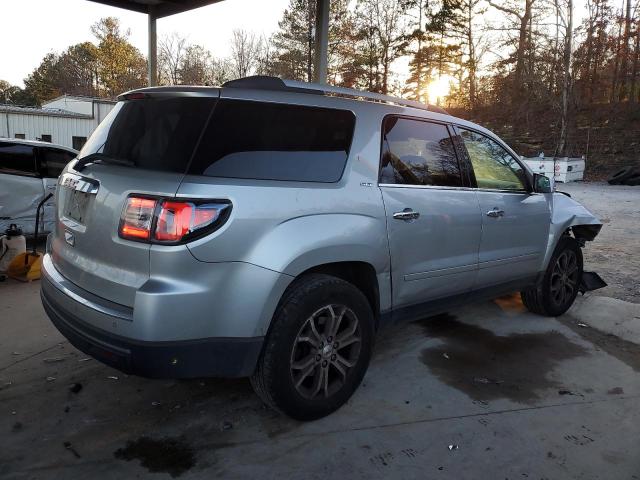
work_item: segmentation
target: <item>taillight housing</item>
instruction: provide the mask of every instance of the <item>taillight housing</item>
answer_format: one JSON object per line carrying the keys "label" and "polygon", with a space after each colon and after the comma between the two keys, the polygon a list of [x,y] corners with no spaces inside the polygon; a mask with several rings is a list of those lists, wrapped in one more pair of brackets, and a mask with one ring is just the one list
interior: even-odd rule
{"label": "taillight housing", "polygon": [[221,226],[226,221],[230,214],[232,205],[228,200],[200,200],[171,199],[136,195],[132,195],[127,198],[122,211],[118,232],[120,237],[125,239],[150,243],[167,244],[180,244],[199,238],[212,232]]}

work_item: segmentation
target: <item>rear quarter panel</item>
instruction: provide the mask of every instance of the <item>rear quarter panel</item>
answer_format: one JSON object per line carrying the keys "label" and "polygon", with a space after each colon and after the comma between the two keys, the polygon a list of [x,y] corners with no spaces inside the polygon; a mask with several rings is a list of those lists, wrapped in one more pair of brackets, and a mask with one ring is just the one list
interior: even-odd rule
{"label": "rear quarter panel", "polygon": [[[322,264],[346,261],[359,261],[371,264],[377,273],[381,296],[380,305],[382,310],[390,307],[390,267],[385,214],[380,191],[377,187],[377,177],[380,146],[380,126],[384,112],[378,106],[354,101],[356,112],[356,126],[348,160],[341,180],[335,183],[298,182],[238,179],[197,176],[186,176],[178,189],[177,197],[194,198],[230,199],[233,205],[230,217],[223,227],[209,236],[190,243],[189,248],[194,257],[203,262],[245,262],[289,275],[291,280],[304,271]],[[349,109],[349,104],[321,96],[319,106],[327,106],[336,101],[336,108]],[[241,98],[261,100],[259,91],[253,96],[245,92]],[[310,106],[319,100],[317,96],[309,95],[307,101]],[[300,104],[300,95],[295,98]]]}

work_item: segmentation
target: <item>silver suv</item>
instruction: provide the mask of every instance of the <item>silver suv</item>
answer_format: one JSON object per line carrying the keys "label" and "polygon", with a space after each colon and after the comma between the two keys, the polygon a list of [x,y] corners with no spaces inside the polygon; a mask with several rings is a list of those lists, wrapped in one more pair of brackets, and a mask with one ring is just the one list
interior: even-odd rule
{"label": "silver suv", "polygon": [[532,174],[508,146],[488,130],[433,107],[370,93],[263,77],[251,77],[226,83],[222,88],[172,87],[148,88],[126,93],[59,178],[57,193],[57,226],[49,238],[43,263],[42,302],[53,323],[77,348],[120,370],[149,377],[250,377],[253,387],[266,403],[296,419],[310,420],[329,414],[346,402],[361,382],[371,357],[376,332],[386,325],[423,318],[466,302],[520,290],[526,307],[548,317],[565,313],[580,290],[592,289],[597,278],[583,273],[581,246],[596,236],[602,225],[590,212],[564,194],[552,193],[549,178]]}

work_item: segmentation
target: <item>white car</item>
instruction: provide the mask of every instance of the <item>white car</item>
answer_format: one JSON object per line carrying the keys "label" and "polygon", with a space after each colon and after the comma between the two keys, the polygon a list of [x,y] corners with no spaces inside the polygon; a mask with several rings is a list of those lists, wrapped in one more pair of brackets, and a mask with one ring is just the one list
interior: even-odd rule
{"label": "white car", "polygon": [[[0,233],[4,231],[11,224],[16,223],[26,236],[34,233],[36,210],[38,203],[49,193],[54,193],[57,183],[57,179],[65,165],[75,158],[78,152],[71,148],[40,141],[4,138],[0,138]],[[54,213],[54,201],[52,197],[45,205],[40,227],[42,233],[53,231]]]}

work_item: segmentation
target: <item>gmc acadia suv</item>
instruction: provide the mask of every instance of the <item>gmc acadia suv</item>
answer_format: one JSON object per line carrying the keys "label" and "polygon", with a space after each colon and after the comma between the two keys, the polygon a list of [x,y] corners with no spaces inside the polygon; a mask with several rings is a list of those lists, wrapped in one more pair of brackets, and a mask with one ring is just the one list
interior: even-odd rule
{"label": "gmc acadia suv", "polygon": [[346,402],[361,382],[371,357],[376,332],[385,325],[420,319],[466,302],[518,291],[529,310],[549,317],[563,314],[594,279],[583,271],[581,247],[598,234],[602,224],[588,211],[566,195],[553,192],[548,178],[532,174],[507,145],[481,126],[450,116],[440,109],[377,94],[265,77],[250,77],[226,83],[221,87],[150,87],[125,94],[58,179],[56,228],[49,238],[43,263],[42,302],[53,323],[77,348],[122,371],[150,377],[250,377],[254,389],[266,403],[296,419],[309,420],[329,414]]}

